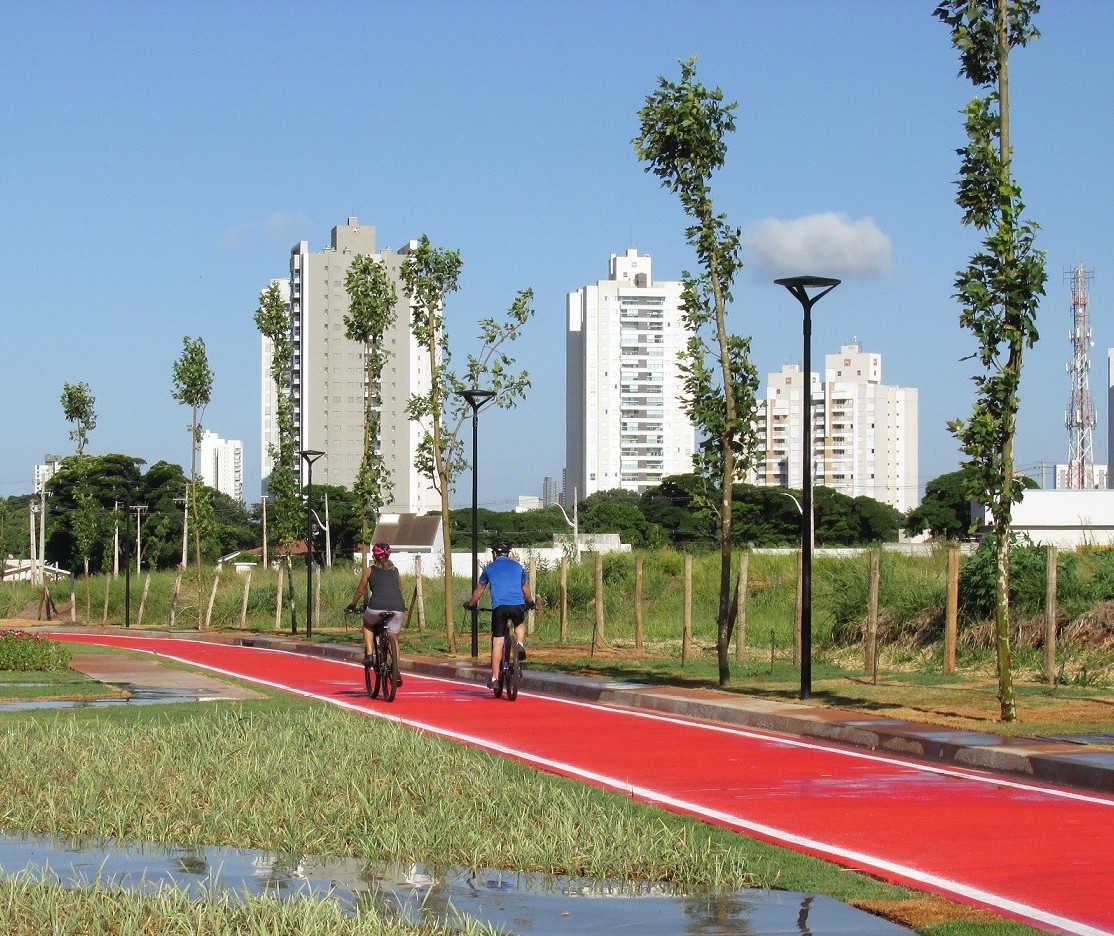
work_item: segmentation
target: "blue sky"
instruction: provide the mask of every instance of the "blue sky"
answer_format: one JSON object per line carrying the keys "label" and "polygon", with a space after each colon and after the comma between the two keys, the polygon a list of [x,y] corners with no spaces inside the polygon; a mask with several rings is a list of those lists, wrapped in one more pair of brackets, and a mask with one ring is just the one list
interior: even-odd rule
{"label": "blue sky", "polygon": [[[726,167],[713,181],[717,207],[747,232],[748,246],[730,317],[734,332],[749,335],[762,377],[801,357],[800,307],[772,279],[797,272],[842,276],[845,282],[814,309],[813,364],[852,338],[883,357],[884,382],[920,388],[920,484],[957,466],[959,455],[944,423],[970,410],[973,339],[958,327],[952,282],[977,244],[954,203],[955,149],[964,142],[960,110],[974,92],[961,78],[946,28],[932,17],[933,0],[669,0],[665,2],[230,2],[11,2],[0,42],[0,247],[8,272],[2,292],[4,360],[0,425],[0,496],[30,492],[33,465],[49,452],[73,451],[59,401],[64,382],[89,382],[99,419],[87,450],[189,464],[188,412],[171,398],[171,369],[186,336],[205,338],[216,380],[205,427],[245,442],[248,500],[259,497],[259,348],[253,318],[260,288],[286,272],[290,247],[304,239],[317,251],[350,215],[377,227],[380,247],[397,247],[422,234],[463,254],[462,290],[449,301],[448,318],[457,354],[470,350],[479,318],[505,311],[518,289],[533,287],[537,313],[515,350],[534,387],[516,411],[481,417],[481,454],[509,442],[518,456],[480,478],[480,503],[503,510],[563,470],[565,293],[606,276],[609,256],[632,247],[653,256],[655,277],[673,280],[693,264],[679,207],[632,154],[638,110],[660,76],[678,77],[677,60],[698,54],[699,76],[740,104]],[[1106,349],[1114,344],[1109,229],[1114,207],[1108,180],[1114,69],[1107,47],[1114,7],[1103,0],[1056,0],[1037,17],[1043,36],[1011,62],[1015,172],[1047,258],[1049,281],[1040,316],[1041,341],[1026,359],[1017,458],[1023,468],[1066,461],[1070,299],[1065,273],[1079,261],[1091,269],[1092,388],[1098,412],[1095,461],[1107,461]],[[791,252],[819,229],[821,253]],[[471,483],[464,477],[455,500],[466,503]]]}

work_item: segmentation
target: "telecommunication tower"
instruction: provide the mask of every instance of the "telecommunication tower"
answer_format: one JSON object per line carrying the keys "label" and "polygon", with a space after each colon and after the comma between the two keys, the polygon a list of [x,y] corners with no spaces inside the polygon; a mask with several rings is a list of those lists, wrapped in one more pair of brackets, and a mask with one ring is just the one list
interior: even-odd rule
{"label": "telecommunication tower", "polygon": [[1069,336],[1073,346],[1073,357],[1067,368],[1071,381],[1071,394],[1066,420],[1069,437],[1069,447],[1065,487],[1071,489],[1095,489],[1093,440],[1096,417],[1089,382],[1090,364],[1089,351],[1093,344],[1088,316],[1088,283],[1093,277],[1093,272],[1087,271],[1081,263],[1064,275],[1071,283],[1071,304],[1072,328]]}

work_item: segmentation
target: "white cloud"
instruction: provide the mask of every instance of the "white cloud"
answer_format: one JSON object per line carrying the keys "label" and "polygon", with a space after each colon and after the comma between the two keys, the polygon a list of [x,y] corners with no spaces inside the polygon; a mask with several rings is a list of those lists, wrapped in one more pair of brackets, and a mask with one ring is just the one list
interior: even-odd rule
{"label": "white cloud", "polygon": [[220,237],[219,246],[222,251],[234,251],[253,243],[265,236],[269,242],[280,243],[284,246],[291,246],[293,242],[299,239],[299,235],[311,227],[311,221],[303,214],[276,212],[262,222],[248,222],[225,231]]}
{"label": "white cloud", "polygon": [[743,258],[771,276],[797,275],[813,275],[851,277],[873,277],[885,275],[890,268],[891,242],[870,217],[853,222],[843,213],[829,212],[785,221],[774,218],[767,218],[748,226],[743,233],[743,241],[747,248]]}

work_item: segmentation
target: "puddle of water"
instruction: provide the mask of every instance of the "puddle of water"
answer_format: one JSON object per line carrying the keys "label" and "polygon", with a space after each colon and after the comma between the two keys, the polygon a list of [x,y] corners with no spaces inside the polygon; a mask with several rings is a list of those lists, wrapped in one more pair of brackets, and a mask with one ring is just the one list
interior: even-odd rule
{"label": "puddle of water", "polygon": [[726,894],[685,895],[661,883],[611,881],[372,862],[346,858],[316,858],[219,847],[189,848],[143,844],[69,842],[45,836],[0,835],[0,870],[4,875],[26,874],[72,887],[83,887],[99,881],[151,893],[163,888],[176,888],[197,899],[218,890],[235,896],[267,894],[288,898],[323,899],[327,894],[351,912],[369,901],[409,919],[453,925],[463,914],[521,936],[575,936],[579,934],[638,933],[642,936],[781,936],[909,936],[910,930],[822,896],[783,891],[748,889]]}
{"label": "puddle of water", "polygon": [[126,683],[115,683],[128,695],[120,697],[68,700],[37,700],[0,702],[0,711],[17,711],[64,708],[162,704],[177,702],[203,702],[224,699],[220,694],[209,690],[143,686]]}

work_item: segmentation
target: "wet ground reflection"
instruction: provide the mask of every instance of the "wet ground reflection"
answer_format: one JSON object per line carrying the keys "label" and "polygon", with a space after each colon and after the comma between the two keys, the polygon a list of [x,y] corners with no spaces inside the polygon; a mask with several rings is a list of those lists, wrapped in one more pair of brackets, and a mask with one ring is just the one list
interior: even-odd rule
{"label": "wet ground reflection", "polygon": [[415,921],[438,921],[452,926],[462,914],[522,936],[570,936],[574,934],[638,933],[642,936],[782,936],[894,936],[913,932],[826,897],[783,891],[748,889],[726,894],[680,895],[664,884],[583,879],[369,862],[354,859],[295,856],[220,847],[192,848],[100,842],[68,842],[45,836],[0,835],[0,871],[9,876],[22,873],[78,888],[99,881],[151,893],[170,886],[198,898],[218,890],[236,894],[264,894],[315,899],[330,895],[351,911],[369,902]]}

